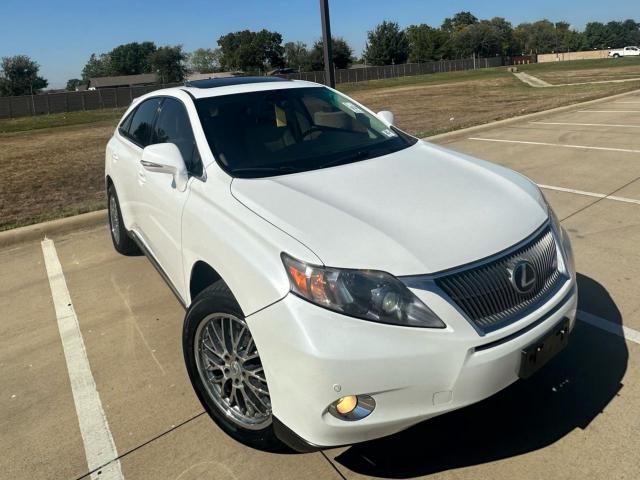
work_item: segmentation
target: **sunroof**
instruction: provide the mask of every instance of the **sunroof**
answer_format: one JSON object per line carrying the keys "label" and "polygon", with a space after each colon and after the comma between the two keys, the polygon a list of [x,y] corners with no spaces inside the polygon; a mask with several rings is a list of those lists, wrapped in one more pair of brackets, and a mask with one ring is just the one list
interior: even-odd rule
{"label": "sunroof", "polygon": [[244,77],[237,77],[219,78],[199,80],[189,81],[185,82],[185,86],[190,87],[203,89],[247,84],[258,83],[281,82],[290,81],[282,77],[250,76],[246,76]]}

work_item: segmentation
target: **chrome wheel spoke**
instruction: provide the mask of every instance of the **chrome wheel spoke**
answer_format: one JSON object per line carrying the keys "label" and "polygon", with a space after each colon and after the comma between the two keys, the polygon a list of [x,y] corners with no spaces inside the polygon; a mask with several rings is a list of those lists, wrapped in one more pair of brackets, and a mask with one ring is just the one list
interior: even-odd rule
{"label": "chrome wheel spoke", "polygon": [[245,384],[247,386],[254,392],[257,394],[260,393],[258,394],[268,395],[269,393],[268,391],[253,384],[249,381],[246,381]]}
{"label": "chrome wheel spoke", "polygon": [[[215,330],[212,326],[208,325],[205,330],[205,340],[204,344],[207,345],[206,340],[208,338],[210,343],[209,348],[213,350],[215,354],[216,354],[222,358],[226,352],[223,342],[221,342]],[[213,336],[211,333],[213,329]]]}
{"label": "chrome wheel spoke", "polygon": [[253,360],[259,359],[259,355],[256,353],[253,354],[245,357],[242,357],[243,362],[250,362]]}
{"label": "chrome wheel spoke", "polygon": [[241,340],[246,330],[246,327],[242,326],[240,332],[237,336],[233,343],[233,349],[234,351],[239,353],[239,347],[238,349]]}
{"label": "chrome wheel spoke", "polygon": [[[251,374],[247,374],[247,381],[251,380],[249,379],[254,379],[258,381],[263,383],[265,387],[267,383],[265,379],[259,376]],[[260,388],[262,388],[261,386]]]}

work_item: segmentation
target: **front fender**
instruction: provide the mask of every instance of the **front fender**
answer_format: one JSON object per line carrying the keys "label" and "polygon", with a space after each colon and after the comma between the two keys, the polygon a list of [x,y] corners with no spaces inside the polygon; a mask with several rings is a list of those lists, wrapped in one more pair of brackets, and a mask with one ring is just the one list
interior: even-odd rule
{"label": "front fender", "polygon": [[230,193],[230,178],[220,172],[208,172],[206,183],[196,180],[191,183],[191,192],[184,210],[182,221],[182,247],[187,303],[191,303],[189,283],[194,265],[199,261],[205,262],[215,270],[228,285],[246,317],[283,298],[290,291],[290,284],[280,257],[283,251],[306,262],[317,264],[322,263],[313,252],[294,238],[270,224],[237,201]]}

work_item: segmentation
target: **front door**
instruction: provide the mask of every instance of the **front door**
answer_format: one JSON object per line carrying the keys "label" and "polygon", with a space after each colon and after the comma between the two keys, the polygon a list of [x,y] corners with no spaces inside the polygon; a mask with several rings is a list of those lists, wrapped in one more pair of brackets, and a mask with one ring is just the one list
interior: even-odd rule
{"label": "front door", "polygon": [[182,192],[177,189],[170,174],[146,171],[139,163],[139,175],[144,179],[140,185],[141,195],[144,199],[139,220],[141,230],[143,231],[150,250],[183,299],[187,298],[183,273],[181,239],[183,209],[189,195],[191,185],[202,173],[202,167],[195,140],[186,108],[179,100],[167,97],[162,100],[151,138],[151,144],[174,143],[180,151],[190,175],[186,190]]}

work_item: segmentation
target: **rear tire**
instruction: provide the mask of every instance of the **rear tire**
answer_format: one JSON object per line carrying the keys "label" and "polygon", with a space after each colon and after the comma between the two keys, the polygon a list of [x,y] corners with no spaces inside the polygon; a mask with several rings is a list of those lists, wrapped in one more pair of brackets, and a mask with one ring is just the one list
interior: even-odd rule
{"label": "rear tire", "polygon": [[202,405],[217,425],[231,437],[250,447],[269,452],[291,452],[275,435],[268,387],[257,348],[240,308],[225,282],[219,280],[201,292],[193,301],[186,314],[183,329],[183,351],[186,367],[193,387]]}
{"label": "rear tire", "polygon": [[113,185],[109,185],[107,192],[109,226],[112,240],[115,250],[121,254],[129,256],[140,254],[140,250],[137,245],[126,230],[122,217],[117,194]]}

